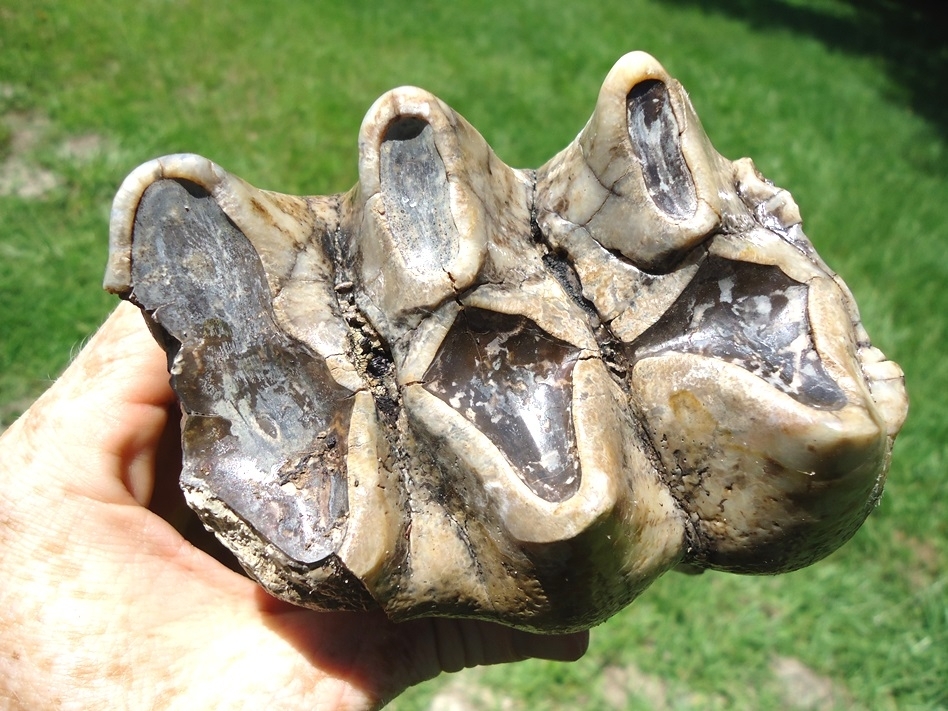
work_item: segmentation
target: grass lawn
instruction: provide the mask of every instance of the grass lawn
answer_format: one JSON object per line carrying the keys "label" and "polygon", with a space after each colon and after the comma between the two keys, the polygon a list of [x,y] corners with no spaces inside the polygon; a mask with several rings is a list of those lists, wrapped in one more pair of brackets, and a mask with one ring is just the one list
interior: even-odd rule
{"label": "grass lawn", "polygon": [[948,111],[943,100],[948,54],[934,18],[913,19],[917,2],[820,0],[605,0],[597,2],[360,2],[97,0],[80,3],[10,0],[0,6],[0,427],[8,424],[44,389],[116,302],[99,288],[105,262],[109,205],[120,180],[135,166],[160,154],[198,152],[260,187],[304,195],[344,191],[356,181],[357,126],[376,96],[399,84],[417,84],[433,92],[465,116],[511,166],[537,167],[571,140],[588,118],[603,76],[620,55],[634,48],[650,51],[686,86],[713,142],[730,159],[750,154],[766,177],[791,190],[803,212],[805,230],[825,259],[849,282],[875,344],[904,367],[913,409],[896,449],[883,503],[848,546],[814,567],[778,578],[667,575],[628,609],[593,631],[590,653],[576,665],[529,663],[463,672],[415,688],[392,705],[398,709],[848,709],[948,709],[948,368]]}

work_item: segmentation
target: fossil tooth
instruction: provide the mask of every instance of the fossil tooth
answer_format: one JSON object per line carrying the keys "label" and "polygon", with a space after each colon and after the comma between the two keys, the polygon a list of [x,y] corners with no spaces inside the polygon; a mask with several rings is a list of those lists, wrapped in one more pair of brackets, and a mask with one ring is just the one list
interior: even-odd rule
{"label": "fossil tooth", "polygon": [[[461,311],[424,378],[425,388],[453,407],[496,444],[534,494],[548,501],[561,501],[574,495],[579,486],[580,472],[571,415],[571,371],[581,351],[554,339],[523,318],[471,308]],[[462,373],[468,373],[468,378],[460,382]]]}
{"label": "fossil tooth", "polygon": [[384,94],[369,111],[360,134],[360,180],[357,200],[364,201],[361,212],[353,216],[351,249],[358,250],[361,281],[379,311],[396,318],[412,310],[433,308],[454,293],[452,277],[464,288],[480,268],[486,246],[481,217],[468,210],[457,220],[459,195],[470,188],[463,184],[463,172],[454,167],[465,160],[453,112],[436,98],[419,89],[405,88]]}
{"label": "fossil tooth", "polygon": [[679,142],[680,129],[672,108],[666,83],[658,79],[646,79],[633,86],[627,96],[628,129],[631,142],[632,155],[641,167],[643,181],[649,197],[656,206],[672,218],[681,221],[691,218],[697,210],[697,198],[694,181],[686,163]]}
{"label": "fossil tooth", "polygon": [[347,478],[344,464],[353,393],[333,380],[325,361],[308,352],[276,326],[271,297],[257,251],[227,220],[217,203],[203,189],[172,180],[160,180],[147,188],[142,196],[134,232],[131,275],[137,299],[147,305],[153,319],[182,346],[173,355],[171,370],[176,391],[189,416],[182,435],[188,459],[182,478],[186,485],[205,485],[219,492],[223,500],[282,552],[304,564],[323,560],[338,544],[336,537],[345,531]]}
{"label": "fossil tooth", "polygon": [[604,249],[616,252],[647,273],[666,273],[685,253],[707,238],[720,222],[725,200],[723,196],[734,192],[728,163],[716,153],[708,140],[682,87],[651,56],[637,51],[621,58],[605,78],[593,115],[577,139],[538,171],[538,208],[541,215],[546,211],[570,224],[583,227]]}
{"label": "fossil tooth", "polygon": [[621,58],[605,79],[591,118],[575,140],[537,171],[509,168],[464,118],[424,90],[405,86],[382,95],[369,110],[359,133],[359,182],[343,195],[299,197],[257,190],[199,155],[169,155],[136,168],[119,189],[113,208],[105,288],[139,305],[164,348],[184,416],[182,485],[189,503],[255,579],[279,598],[318,609],[382,609],[396,621],[430,615],[474,617],[541,631],[582,629],[602,622],[669,569],[774,573],[809,565],[845,543],[880,497],[892,447],[909,407],[901,369],[870,344],[851,292],[808,242],[794,198],[762,177],[748,158],[730,162],[713,150],[682,87],[649,55],[634,52]]}

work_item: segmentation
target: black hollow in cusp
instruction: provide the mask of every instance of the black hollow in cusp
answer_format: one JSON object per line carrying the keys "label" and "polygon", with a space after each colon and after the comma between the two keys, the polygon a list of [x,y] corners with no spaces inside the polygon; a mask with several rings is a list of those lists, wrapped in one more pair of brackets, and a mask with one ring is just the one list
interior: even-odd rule
{"label": "black hollow in cusp", "polygon": [[739,366],[805,405],[822,409],[838,409],[846,404],[846,396],[826,370],[812,341],[807,313],[808,287],[790,278],[777,267],[735,261],[709,255],[688,286],[661,318],[626,349],[632,362],[669,352],[697,354],[721,359]]}
{"label": "black hollow in cusp", "polygon": [[136,217],[132,241],[132,296],[181,347],[172,364],[172,384],[184,409],[182,485],[215,495],[286,555],[303,564],[318,563],[336,550],[344,533],[347,510],[346,445],[352,403],[351,392],[334,382],[323,359],[287,335],[274,323],[269,290],[259,257],[244,234],[227,218],[213,198],[197,185],[162,179],[145,190]]}
{"label": "black hollow in cusp", "polygon": [[564,501],[578,491],[581,475],[572,420],[572,370],[580,350],[549,335],[526,317],[501,314],[474,308],[465,308],[458,316],[424,378],[425,387],[476,426],[502,453],[534,493],[548,501]]}
{"label": "black hollow in cusp", "polygon": [[687,219],[694,215],[697,208],[697,199],[695,185],[681,150],[678,124],[673,111],[665,84],[657,80],[646,80],[634,86],[628,94],[626,100],[628,127],[633,153],[642,167],[643,178],[650,197],[659,209],[675,219]]}

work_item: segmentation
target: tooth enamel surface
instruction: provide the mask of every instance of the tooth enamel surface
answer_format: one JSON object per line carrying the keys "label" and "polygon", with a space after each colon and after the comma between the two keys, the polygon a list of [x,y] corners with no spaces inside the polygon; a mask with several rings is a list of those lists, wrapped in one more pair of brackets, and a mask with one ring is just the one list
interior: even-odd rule
{"label": "tooth enamel surface", "polygon": [[793,196],[760,176],[750,159],[727,160],[714,151],[682,86],[653,58],[639,51],[622,57],[605,79],[589,121],[574,141],[536,171],[509,168],[463,117],[425,90],[405,86],[382,95],[370,108],[359,132],[359,182],[343,195],[299,197],[259,190],[198,155],[175,155],[148,162],[125,179],[113,206],[105,287],[138,305],[169,356],[169,368],[184,416],[182,488],[190,505],[254,578],[279,598],[318,609],[383,609],[395,621],[431,615],[480,618],[547,633],[593,627],[629,603],[660,575],[677,566],[759,573],[790,571],[825,557],[854,535],[881,495],[891,449],[909,407],[901,369],[870,344],[851,293],[809,243]]}
{"label": "tooth enamel surface", "polygon": [[670,352],[697,354],[734,364],[809,407],[820,409],[837,409],[845,404],[846,396],[826,370],[810,336],[810,325],[807,315],[807,287],[790,279],[777,268],[711,257],[705,261],[689,285],[679,296],[674,306],[667,310],[661,320],[635,341],[629,349],[628,358],[633,362]]}
{"label": "tooth enamel surface", "polygon": [[[188,346],[176,351],[171,379],[188,417],[181,436],[189,457],[181,476],[184,489],[208,488],[275,547],[300,562],[315,563],[334,552],[344,533],[348,509],[345,461],[353,392],[335,382],[325,361],[279,328],[273,315],[271,297],[258,253],[237,227],[228,222],[217,203],[199,187],[188,188],[177,181],[161,180],[148,187],[141,199],[140,216],[155,215],[155,220],[137,219],[132,249],[131,272],[136,298],[160,305],[152,316],[172,338]],[[157,264],[178,264],[178,269],[152,268]]]}
{"label": "tooth enamel surface", "polygon": [[642,177],[650,198],[657,207],[674,219],[682,221],[693,216],[697,208],[697,198],[694,182],[683,157],[679,140],[680,128],[671,106],[666,85],[660,80],[646,80],[634,86],[627,96],[628,128],[633,155],[642,168]]}
{"label": "tooth enamel surface", "polygon": [[440,351],[424,377],[425,388],[460,413],[498,447],[533,493],[547,501],[561,501],[573,495],[579,487],[580,472],[571,413],[572,390],[570,373],[581,351],[551,337],[526,318],[474,309],[464,309],[458,316]]}

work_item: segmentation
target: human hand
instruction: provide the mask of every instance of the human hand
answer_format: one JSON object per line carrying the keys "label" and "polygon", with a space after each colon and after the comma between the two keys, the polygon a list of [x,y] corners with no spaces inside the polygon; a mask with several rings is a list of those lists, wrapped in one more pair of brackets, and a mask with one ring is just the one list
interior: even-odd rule
{"label": "human hand", "polygon": [[471,620],[428,619],[394,625],[381,613],[320,613],[291,606],[268,596],[261,588],[192,545],[167,520],[181,502],[173,476],[179,468],[177,406],[168,382],[165,356],[149,334],[136,308],[122,303],[58,381],[0,439],[0,705],[12,708],[193,708],[374,709],[412,685],[446,671],[536,657],[570,661],[584,654],[589,634],[540,636]]}

